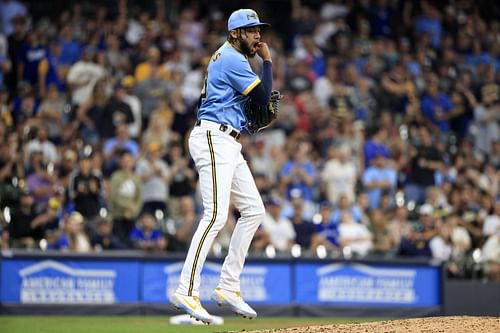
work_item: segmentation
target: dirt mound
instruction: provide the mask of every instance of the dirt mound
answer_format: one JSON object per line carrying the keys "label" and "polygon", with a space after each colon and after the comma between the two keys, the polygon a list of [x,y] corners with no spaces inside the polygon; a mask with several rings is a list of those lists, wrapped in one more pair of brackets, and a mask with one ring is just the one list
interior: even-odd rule
{"label": "dirt mound", "polygon": [[455,333],[500,333],[500,317],[480,317],[456,316],[454,317],[440,317],[420,318],[401,320],[393,320],[367,323],[347,324],[339,324],[320,326],[311,326],[268,330],[250,331],[254,333],[322,333],[370,333],[374,332],[397,333],[432,333],[436,332]]}

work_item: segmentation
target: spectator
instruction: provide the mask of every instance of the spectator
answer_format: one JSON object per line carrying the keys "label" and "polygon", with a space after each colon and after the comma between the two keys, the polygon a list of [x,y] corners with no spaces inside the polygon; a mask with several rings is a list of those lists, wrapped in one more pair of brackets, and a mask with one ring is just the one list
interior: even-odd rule
{"label": "spectator", "polygon": [[161,77],[161,73],[158,71],[154,71],[150,76],[143,80],[137,83],[133,91],[142,103],[142,121],[143,127],[147,127],[148,125],[151,114],[156,108],[159,102],[163,97],[163,96],[167,96],[171,93],[172,89],[171,85]]}
{"label": "spectator", "polygon": [[168,147],[175,136],[171,129],[171,123],[173,118],[171,115],[168,123],[165,117],[157,110],[151,114],[151,118],[148,126],[143,133],[142,138],[142,143],[143,147],[147,147],[148,144],[153,143],[157,143],[161,145],[161,150],[162,154],[166,153]]}
{"label": "spectator", "polygon": [[252,173],[262,175],[271,181],[275,182],[277,178],[276,161],[273,160],[269,155],[268,149],[266,149],[266,140],[257,138],[254,143],[250,149],[253,149],[252,154],[252,158],[250,162]]}
{"label": "spectator", "polygon": [[308,64],[312,71],[312,77],[317,78],[325,75],[325,59],[323,53],[317,45],[312,35],[303,35],[301,39],[301,47],[296,48],[294,56],[295,58]]}
{"label": "spectator", "polygon": [[[22,50],[27,40],[27,20],[25,16],[16,16],[11,19],[13,26],[13,31],[11,35],[5,34],[8,38],[8,58],[10,59],[12,66],[12,70],[8,74],[5,81],[7,84],[12,95],[17,95],[16,89],[18,88],[19,78],[18,66],[21,58]],[[3,11],[0,12],[7,13]]]}
{"label": "spectator", "polygon": [[[111,68],[114,76],[123,78],[127,77],[132,78],[135,82],[135,78],[132,76],[124,76],[131,71],[131,63],[128,53],[124,51],[120,44],[119,35],[113,33],[108,35],[106,39],[106,44],[105,57],[107,62]],[[135,113],[134,116],[135,119]]]}
{"label": "spectator", "polygon": [[128,105],[132,113],[133,118],[133,122],[129,124],[129,132],[130,136],[134,139],[139,139],[141,133],[142,127],[142,106],[141,102],[138,97],[133,94],[133,89],[135,85],[135,79],[131,76],[126,76],[121,79],[120,85],[124,88],[125,93],[122,97],[122,101]]}
{"label": "spectator", "polygon": [[139,226],[134,227],[130,233],[130,240],[134,247],[134,248],[143,250],[154,251],[160,250],[161,251],[165,250],[167,246],[167,241],[161,233],[156,227],[156,220],[154,216],[149,213],[144,213],[141,217],[139,221]]}
{"label": "spectator", "polygon": [[452,252],[453,248],[452,243],[450,226],[442,223],[437,226],[437,234],[430,240],[429,245],[432,255],[433,259],[435,259],[441,262],[446,262],[450,260],[452,256]]}
{"label": "spectator", "polygon": [[101,139],[107,139],[112,137],[116,132],[116,128],[122,123],[129,125],[134,123],[134,116],[130,107],[125,101],[126,92],[121,84],[117,84],[114,91],[114,95],[108,100],[101,113],[97,125],[97,129]]}
{"label": "spectator", "polygon": [[316,232],[313,237],[312,242],[311,248],[313,251],[316,250],[319,245],[323,245],[329,250],[337,250],[340,246],[340,241],[338,231],[338,225],[333,221],[332,207],[331,203],[327,202],[323,202],[320,206],[319,216],[319,220],[314,222],[320,222],[316,224]]}
{"label": "spectator", "polygon": [[393,7],[389,4],[387,0],[376,0],[368,9],[368,17],[370,24],[371,37],[391,37],[393,32],[392,31],[394,16],[395,12]]}
{"label": "spectator", "polygon": [[13,212],[8,228],[9,233],[13,248],[14,247],[19,247],[32,248],[37,247],[36,240],[41,238],[44,234],[32,227],[32,221],[34,221],[37,215],[34,209],[34,199],[32,194],[28,191],[22,191],[19,200],[19,206],[18,210]]}
{"label": "spectator", "polygon": [[1,32],[7,36],[10,36],[14,31],[14,23],[13,21],[17,18],[23,18],[27,16],[28,12],[26,6],[22,2],[14,0],[10,0],[8,1],[2,1],[0,4],[0,22],[2,22],[1,28]]}
{"label": "spectator", "polygon": [[43,157],[43,161],[46,162],[57,163],[59,159],[59,155],[56,147],[53,143],[48,140],[48,128],[44,125],[42,125],[38,127],[37,126],[36,139],[31,140],[26,147],[26,153],[29,155],[36,151],[40,151]]}
{"label": "spectator", "polygon": [[422,99],[421,106],[422,114],[427,121],[427,125],[431,128],[433,133],[437,135],[447,135],[450,129],[450,125],[449,121],[452,117],[454,110],[454,106],[449,98],[446,94],[439,91],[437,76],[433,74],[427,81],[426,89],[426,93]]}
{"label": "spectator", "polygon": [[365,144],[364,149],[364,155],[365,167],[369,167],[371,164],[373,159],[378,155],[380,155],[386,158],[391,158],[390,153],[388,148],[385,143],[388,136],[387,130],[383,128],[379,128],[373,135],[369,141]]}
{"label": "spectator", "polygon": [[170,74],[164,67],[160,65],[161,54],[158,48],[153,46],[148,49],[147,54],[147,59],[145,62],[138,64],[135,70],[135,78],[137,82],[140,82],[148,79],[153,76],[153,73],[155,73],[160,77],[165,80],[170,80]]}
{"label": "spectator", "polygon": [[90,242],[87,235],[83,231],[83,224],[84,220],[82,215],[78,212],[74,212],[67,216],[64,223],[63,232],[59,237],[55,243],[49,245],[49,249],[56,249],[65,251],[80,252],[88,252],[92,250]]}
{"label": "spectator", "polygon": [[370,230],[373,236],[373,254],[382,255],[392,255],[396,252],[399,241],[391,232],[389,224],[389,220],[387,216],[382,209],[374,209],[370,215]]}
{"label": "spectator", "polygon": [[441,41],[443,30],[441,19],[441,15],[437,9],[432,5],[428,2],[425,1],[421,3],[422,15],[418,17],[415,23],[415,34],[428,34],[431,39],[431,46],[434,48],[439,48],[441,45]]}
{"label": "spectator", "polygon": [[108,201],[113,219],[114,232],[123,242],[128,243],[130,230],[134,227],[135,219],[139,214],[142,205],[142,183],[139,177],[132,172],[135,164],[133,156],[128,150],[122,150],[119,155],[120,161],[120,168],[111,175],[111,180],[109,197]]}
{"label": "spectator", "polygon": [[67,80],[71,93],[71,101],[74,106],[79,106],[86,102],[92,95],[93,89],[97,82],[105,78],[106,73],[105,69],[93,60],[96,54],[96,50],[92,46],[88,46],[83,49],[80,60],[71,66],[67,75]]}
{"label": "spectator", "polygon": [[295,232],[295,243],[300,245],[303,249],[307,250],[311,248],[312,240],[313,237],[316,232],[316,228],[314,224],[303,217],[303,207],[304,203],[302,199],[293,201],[293,212],[290,218],[294,228]]}
{"label": "spectator", "polygon": [[178,212],[171,220],[175,229],[170,231],[170,235],[168,243],[169,247],[169,250],[176,251],[187,251],[189,245],[189,241],[196,230],[197,225],[199,220],[196,211],[194,199],[190,196],[184,196],[180,198]]}
{"label": "spectator", "polygon": [[330,155],[333,157],[327,161],[321,173],[321,177],[322,185],[325,189],[328,200],[332,204],[337,204],[339,197],[343,194],[345,194],[349,202],[354,202],[355,196],[356,174],[356,169],[354,163],[349,158],[351,154],[350,150],[347,146],[343,146]]}
{"label": "spectator", "polygon": [[12,68],[12,63],[1,50],[2,48],[2,44],[6,44],[5,40],[1,34],[0,35],[0,90],[2,90],[6,89],[6,79],[7,75],[11,72]]}
{"label": "spectator", "polygon": [[316,173],[316,168],[309,158],[310,146],[308,143],[304,142],[299,144],[299,145],[293,153],[293,159],[291,159],[283,165],[281,172],[281,183],[286,188],[287,198],[291,198],[291,192],[293,189],[297,189],[301,191],[303,199],[306,201],[312,201],[314,197],[313,187],[315,184],[317,172]]}
{"label": "spectator", "polygon": [[139,157],[140,149],[138,144],[134,140],[130,139],[129,134],[128,128],[127,124],[123,122],[116,123],[115,137],[110,138],[105,141],[103,148],[103,154],[105,162],[105,167],[104,174],[108,176],[115,171],[118,165],[119,161],[120,154],[123,150],[127,150],[132,156],[135,159]]}
{"label": "spectator", "polygon": [[266,213],[262,225],[262,229],[269,237],[270,244],[272,244],[277,251],[286,251],[290,250],[296,237],[295,231],[292,222],[287,218],[281,215],[281,200],[277,198],[272,198],[266,202]]}
{"label": "spectator", "polygon": [[381,197],[384,192],[392,196],[394,195],[397,184],[397,172],[389,163],[383,155],[376,155],[373,160],[372,165],[365,170],[362,181],[370,202],[370,208],[373,209],[377,208],[380,204]]}
{"label": "spectator", "polygon": [[341,84],[337,66],[338,66],[338,59],[336,58],[330,57],[326,59],[326,72],[324,76],[318,78],[314,83],[314,96],[317,98],[320,105],[325,107],[329,105],[330,100],[334,93],[338,89]]}
{"label": "spectator", "polygon": [[103,113],[108,102],[108,96],[105,90],[105,85],[103,81],[100,81],[95,84],[91,97],[82,104],[77,107],[74,107],[75,111],[75,117],[72,126],[78,130],[85,143],[93,145],[97,145],[101,139],[99,133],[98,126],[102,113]]}
{"label": "spectator", "polygon": [[484,236],[488,237],[493,235],[498,232],[499,229],[500,231],[500,200],[497,199],[494,205],[493,211],[486,217],[483,226],[483,232]]}
{"label": "spectator", "polygon": [[381,107],[389,110],[393,110],[400,114],[405,113],[407,104],[418,105],[418,97],[415,84],[411,80],[409,74],[402,62],[397,62],[388,73],[383,74],[381,81],[381,83],[384,95],[383,103]]}
{"label": "spectator", "polygon": [[431,136],[428,129],[423,126],[419,128],[418,135],[420,144],[416,149],[412,149],[411,154],[411,160],[410,164],[411,168],[411,172],[409,176],[408,183],[405,188],[405,195],[407,200],[421,204],[425,201],[425,196],[427,187],[435,185],[435,172],[442,168],[442,156],[433,144]]}
{"label": "spectator", "polygon": [[491,153],[492,146],[494,142],[500,141],[500,129],[499,125],[500,119],[500,101],[495,99],[495,94],[483,93],[481,103],[477,105],[474,111],[475,129],[476,133],[475,142],[475,147],[485,154]]}
{"label": "spectator", "polygon": [[349,213],[356,222],[362,223],[364,219],[364,213],[362,209],[358,204],[354,203],[350,203],[348,198],[346,194],[341,194],[339,200],[337,204],[337,208],[333,212],[332,219],[332,223],[338,226],[339,222],[340,224],[342,214],[345,212]]}
{"label": "spectator", "polygon": [[432,257],[432,253],[430,248],[429,241],[435,236],[434,219],[432,216],[433,210],[432,205],[426,204],[419,208],[419,222],[411,224],[413,225],[407,237],[402,237],[398,250],[398,254],[402,256],[423,257]]}
{"label": "spectator", "polygon": [[42,160],[42,151],[34,151],[31,155],[30,162],[30,166],[33,172],[29,172],[26,180],[27,190],[32,193],[35,203],[35,209],[37,213],[45,209],[50,198],[64,192],[64,188],[58,185],[56,177],[53,171],[53,165],[46,165]]}
{"label": "spectator", "polygon": [[59,60],[61,54],[61,50],[60,45],[54,41],[50,43],[48,51],[45,56],[40,62],[38,68],[39,82],[39,86],[38,93],[40,97],[46,97],[47,90],[50,86],[54,86],[58,91],[63,92],[65,91],[65,82],[66,76],[69,66],[63,65]]}
{"label": "spectator", "polygon": [[59,142],[62,129],[62,126],[65,121],[64,116],[64,103],[58,91],[57,86],[53,85],[49,85],[46,97],[40,105],[37,112],[37,116],[40,121],[47,129],[47,136],[50,141],[58,143]]}
{"label": "spectator", "polygon": [[160,145],[154,142],[148,143],[146,155],[137,162],[136,172],[140,177],[143,184],[142,191],[143,189],[143,204],[142,211],[151,214],[155,214],[159,209],[165,216],[167,212],[167,204],[169,192],[169,187],[172,177],[171,169],[169,167],[161,158],[160,153]]}
{"label": "spectator", "polygon": [[87,232],[92,235],[95,231],[100,208],[103,206],[103,191],[102,178],[100,172],[92,168],[91,160],[92,152],[83,150],[80,154],[80,158],[77,167],[70,176],[68,191],[69,199],[74,203],[75,211],[79,212],[84,218]]}
{"label": "spectator", "polygon": [[482,248],[483,256],[483,260],[485,263],[485,274],[487,279],[494,282],[500,282],[500,231],[497,230],[497,232],[489,237]]}
{"label": "spectator", "polygon": [[15,207],[18,200],[19,188],[16,183],[17,179],[24,179],[24,164],[22,154],[20,150],[17,133],[11,133],[4,140],[5,134],[2,134],[3,126],[0,122],[0,150],[0,208],[9,207]]}
{"label": "spectator", "polygon": [[445,218],[444,222],[449,227],[451,231],[452,253],[450,260],[447,263],[447,269],[449,277],[465,277],[467,273],[467,259],[471,246],[471,239],[469,234],[465,228],[459,225],[460,218],[455,214],[451,214]]}
{"label": "spectator", "polygon": [[91,241],[92,248],[96,251],[109,250],[119,250],[127,248],[112,232],[113,229],[112,220],[106,217],[99,219],[97,225],[97,229],[94,235],[92,236]]}
{"label": "spectator", "polygon": [[27,82],[35,88],[41,89],[42,84],[39,80],[39,71],[42,60],[46,58],[48,51],[46,47],[42,42],[39,33],[35,31],[33,31],[28,34],[28,42],[22,50],[20,56],[20,61],[18,65],[18,71],[21,75],[20,79]]}
{"label": "spectator", "polygon": [[340,223],[338,227],[339,238],[339,242],[344,254],[349,253],[362,257],[366,256],[373,247],[373,236],[365,225],[357,223],[353,220],[351,215],[347,212],[343,212]]}
{"label": "spectator", "polygon": [[393,216],[389,223],[389,230],[395,242],[395,246],[399,246],[399,244],[402,238],[406,238],[409,236],[411,225],[408,220],[408,211],[405,206],[401,206],[396,208]]}
{"label": "spectator", "polygon": [[61,63],[67,66],[70,66],[79,60],[81,52],[81,47],[79,43],[73,39],[73,32],[74,34],[73,28],[69,22],[61,27],[59,35],[59,43],[61,48],[61,52],[59,60]]}
{"label": "spectator", "polygon": [[55,171],[57,178],[57,182],[63,189],[67,189],[69,184],[69,179],[70,175],[77,167],[78,156],[74,150],[68,149],[64,152],[62,160]]}
{"label": "spectator", "polygon": [[193,165],[189,165],[189,161],[183,153],[181,144],[177,142],[173,142],[170,147],[170,150],[168,156],[168,162],[170,165],[170,175],[168,209],[170,215],[174,216],[178,213],[181,199],[186,196],[194,196],[196,189],[196,174],[193,169]]}

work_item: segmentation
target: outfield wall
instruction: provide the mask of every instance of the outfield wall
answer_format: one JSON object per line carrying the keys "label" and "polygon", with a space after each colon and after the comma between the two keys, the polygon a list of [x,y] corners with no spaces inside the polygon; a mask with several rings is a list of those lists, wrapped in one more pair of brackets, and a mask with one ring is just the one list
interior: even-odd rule
{"label": "outfield wall", "polygon": [[[444,314],[443,290],[443,271],[440,265],[427,260],[363,260],[359,261],[304,259],[286,258],[273,259],[248,258],[241,279],[242,296],[263,315],[377,316],[394,317]],[[19,250],[2,251],[0,263],[0,313],[77,314],[167,314],[174,313],[172,307],[168,306],[167,297],[177,285],[184,257],[172,255],[158,255],[134,251],[79,254],[52,252],[31,252]],[[209,299],[210,294],[217,284],[221,266],[221,259],[208,258],[202,273],[202,286],[200,294],[203,303],[214,313],[221,313]]]}

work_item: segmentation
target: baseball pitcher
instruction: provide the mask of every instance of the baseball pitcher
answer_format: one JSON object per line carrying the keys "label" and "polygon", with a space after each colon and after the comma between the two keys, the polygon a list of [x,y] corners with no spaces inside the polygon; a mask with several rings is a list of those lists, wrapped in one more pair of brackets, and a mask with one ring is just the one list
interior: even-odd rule
{"label": "baseball pitcher", "polygon": [[[228,40],[211,56],[200,100],[197,122],[189,137],[189,149],[199,174],[199,181],[204,209],[203,216],[192,239],[181,274],[180,283],[175,293],[169,299],[174,306],[185,311],[196,319],[208,324],[212,321],[212,317],[202,306],[199,300],[200,274],[213,240],[226,223],[231,195],[234,204],[241,214],[232,236],[228,253],[223,264],[218,287],[213,291],[212,298],[220,305],[227,306],[239,315],[248,318],[254,318],[258,315],[240,296],[240,277],[248,249],[255,232],[262,221],[265,211],[263,203],[247,163],[241,153],[241,145],[238,141],[241,131],[245,128],[252,134],[267,126],[278,114],[281,95],[277,92],[272,92],[272,60],[268,45],[260,39],[260,28],[269,24],[261,22],[256,12],[250,9],[241,9],[232,13],[228,21]],[[260,78],[251,69],[248,59],[257,55],[263,59],[263,70]]]}

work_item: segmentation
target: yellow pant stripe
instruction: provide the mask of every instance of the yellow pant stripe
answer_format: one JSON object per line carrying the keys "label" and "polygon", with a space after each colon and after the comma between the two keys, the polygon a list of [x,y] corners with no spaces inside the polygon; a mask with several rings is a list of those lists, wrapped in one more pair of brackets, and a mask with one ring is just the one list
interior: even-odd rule
{"label": "yellow pant stripe", "polygon": [[188,296],[192,296],[192,293],[196,268],[200,253],[204,242],[211,228],[215,222],[217,214],[217,187],[216,176],[215,159],[210,130],[207,130],[207,139],[209,147],[210,154],[211,160],[212,173],[213,191],[213,212],[210,224],[208,226],[203,234],[197,249],[193,263],[190,280],[188,292]]}

